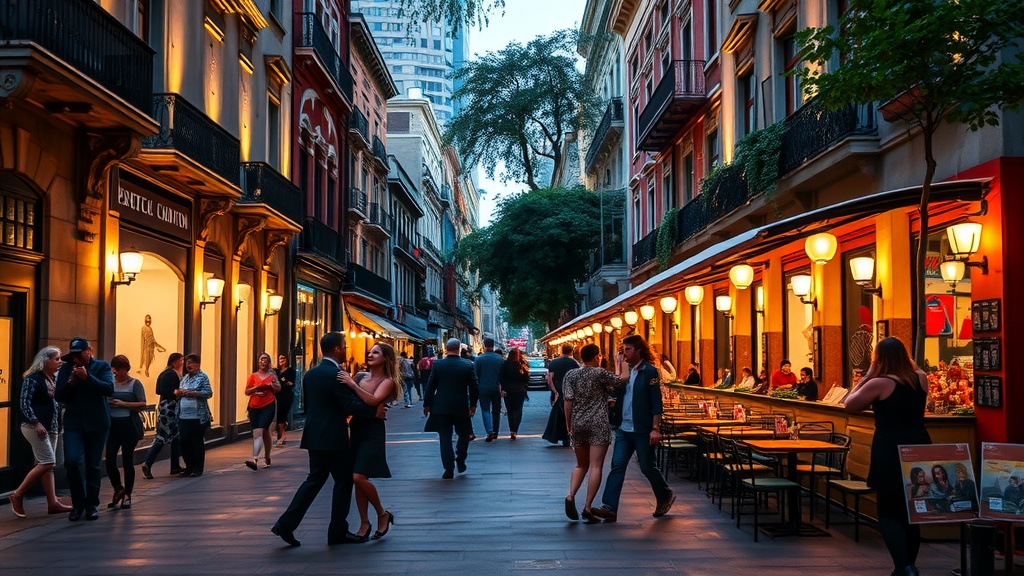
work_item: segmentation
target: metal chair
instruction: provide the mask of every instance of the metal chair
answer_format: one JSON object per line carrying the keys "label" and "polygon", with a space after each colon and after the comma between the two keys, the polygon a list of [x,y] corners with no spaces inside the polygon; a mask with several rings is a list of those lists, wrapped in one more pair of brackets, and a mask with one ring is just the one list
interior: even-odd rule
{"label": "metal chair", "polygon": [[854,530],[855,542],[859,542],[859,529],[861,517],[860,508],[860,498],[874,492],[863,479],[849,475],[845,478],[835,479],[829,480],[826,484],[826,490],[825,494],[826,506],[825,527],[827,531],[830,525],[831,495],[831,490],[834,489],[842,493],[843,497],[843,505],[844,513],[849,514],[849,509],[847,499],[847,495],[854,496]]}
{"label": "metal chair", "polygon": [[[815,501],[817,497],[817,480],[823,477],[827,485],[834,477],[842,477],[845,471],[848,451],[832,452],[813,453],[810,462],[797,464],[797,476],[809,478],[808,490],[811,502],[809,517],[813,520],[815,509]],[[851,443],[851,436],[835,432],[829,434],[828,442],[848,449]],[[801,437],[803,437],[803,428],[801,428]],[[828,506],[828,501],[826,496],[826,506]]]}
{"label": "metal chair", "polygon": [[781,521],[785,522],[785,498],[790,494],[799,499],[800,484],[791,480],[773,475],[769,476],[761,475],[755,471],[756,462],[752,456],[752,451],[749,445],[733,441],[734,457],[744,475],[738,484],[739,489],[734,507],[738,529],[740,528],[743,502],[745,495],[749,494],[753,496],[754,510],[754,541],[758,542],[759,504],[762,497],[766,500],[772,494],[776,494],[777,506]]}

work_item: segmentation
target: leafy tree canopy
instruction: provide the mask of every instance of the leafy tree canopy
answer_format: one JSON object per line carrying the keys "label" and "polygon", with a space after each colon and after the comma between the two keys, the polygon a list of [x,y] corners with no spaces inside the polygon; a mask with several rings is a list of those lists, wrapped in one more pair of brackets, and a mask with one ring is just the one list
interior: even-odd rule
{"label": "leafy tree canopy", "polygon": [[598,248],[600,229],[599,197],[581,187],[570,189],[559,188],[535,190],[500,199],[492,224],[464,236],[457,248],[455,258],[467,260],[471,270],[478,271],[480,284],[489,286],[499,294],[501,306],[507,310],[509,325],[524,325],[536,320],[551,328],[555,326],[562,309],[572,308],[577,299],[576,284],[589,276],[589,254]]}
{"label": "leafy tree canopy", "polygon": [[[1024,29],[1024,11],[1020,0],[922,0],[918,1],[850,0],[849,8],[836,25],[804,30],[796,36],[807,66],[797,71],[806,92],[834,110],[850,103],[883,102],[886,119],[901,119],[911,128],[920,129],[926,167],[919,209],[922,237],[927,237],[930,186],[936,169],[932,138],[942,122],[964,124],[973,130],[999,123],[1001,109],[1018,109],[1024,102],[1024,66],[1019,59]],[[917,283],[914,359],[920,364],[924,359],[925,313],[924,282]],[[927,242],[920,242],[914,269],[924,273]]]}
{"label": "leafy tree canopy", "polygon": [[415,22],[431,22],[443,20],[451,25],[453,36],[460,28],[476,26],[481,29],[488,25],[490,13],[498,9],[504,15],[505,0],[400,0],[400,4],[403,14]]}
{"label": "leafy tree canopy", "polygon": [[[463,110],[449,123],[445,137],[465,157],[467,166],[480,163],[492,179],[499,167],[503,167],[502,180],[526,183],[533,190],[552,185],[561,176],[565,161],[562,150],[567,134],[590,125],[599,112],[600,102],[576,69],[576,32],[564,29],[549,36],[539,36],[525,45],[514,41],[498,52],[490,52],[464,66],[455,76],[465,82],[452,96],[463,102]],[[537,182],[539,163],[545,157],[553,163],[552,181]]]}

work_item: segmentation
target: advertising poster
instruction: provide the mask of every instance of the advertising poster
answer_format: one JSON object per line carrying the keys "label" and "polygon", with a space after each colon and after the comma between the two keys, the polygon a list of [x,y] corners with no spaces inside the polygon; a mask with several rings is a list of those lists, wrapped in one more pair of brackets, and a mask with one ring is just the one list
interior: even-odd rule
{"label": "advertising poster", "polygon": [[930,445],[908,445],[899,447],[901,465],[907,491],[907,500],[910,523],[954,522],[975,519],[978,515],[978,494],[968,444],[934,444]]}
{"label": "advertising poster", "polygon": [[1024,444],[982,443],[981,480],[980,488],[981,502],[980,517],[990,519],[1008,520],[1018,522],[1024,519]]}

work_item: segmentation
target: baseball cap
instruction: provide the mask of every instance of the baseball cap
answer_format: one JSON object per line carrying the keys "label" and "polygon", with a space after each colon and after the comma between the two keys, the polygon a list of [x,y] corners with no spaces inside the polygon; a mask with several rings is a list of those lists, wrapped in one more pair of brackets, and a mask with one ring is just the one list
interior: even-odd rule
{"label": "baseball cap", "polygon": [[88,341],[83,338],[74,338],[69,345],[68,352],[60,357],[64,361],[69,361],[74,355],[91,348]]}

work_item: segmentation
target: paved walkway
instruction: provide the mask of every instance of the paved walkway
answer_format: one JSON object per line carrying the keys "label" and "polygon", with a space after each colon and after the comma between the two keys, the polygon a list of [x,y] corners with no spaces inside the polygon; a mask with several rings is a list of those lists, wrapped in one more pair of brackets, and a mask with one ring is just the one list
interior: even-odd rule
{"label": "paved walkway", "polygon": [[[562,503],[574,459],[569,449],[550,445],[538,437],[547,419],[546,393],[536,393],[534,401],[526,405],[521,437],[512,443],[505,434],[493,444],[477,440],[470,445],[467,473],[443,482],[436,434],[422,434],[421,410],[396,408],[389,415],[388,457],[394,478],[376,481],[385,505],[395,514],[396,522],[385,539],[360,545],[325,546],[330,480],[297,532],[303,547],[291,550],[268,531],[306,473],[306,453],[297,447],[298,434],[292,432],[291,445],[274,451],[272,468],[252,472],[242,464],[252,445],[244,441],[210,450],[203,478],[169,479],[166,461],[156,463],[154,480],[138,479],[132,510],[102,511],[99,521],[70,523],[65,516],[45,516],[42,497],[26,501],[30,518],[18,519],[7,509],[0,509],[0,573],[19,574],[34,570],[78,574],[404,574],[485,574],[490,576],[548,570],[585,574],[787,575],[803,574],[882,575],[891,571],[887,553],[874,529],[863,529],[859,545],[852,540],[852,524],[832,528],[833,537],[753,541],[750,523],[739,529],[689,481],[670,478],[679,498],[668,517],[653,519],[654,498],[634,462],[628,472],[617,524],[586,525],[565,520]],[[926,543],[919,564],[923,575],[946,574],[959,563],[954,543]],[[106,502],[112,492],[105,480],[101,498]],[[354,505],[350,523],[358,523]],[[479,416],[473,421],[480,434]]]}

